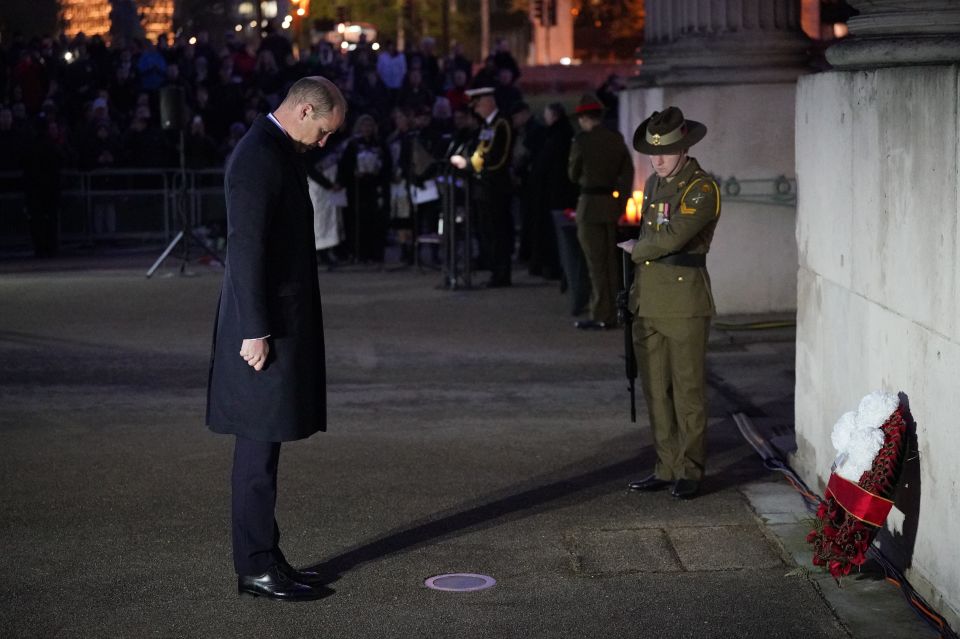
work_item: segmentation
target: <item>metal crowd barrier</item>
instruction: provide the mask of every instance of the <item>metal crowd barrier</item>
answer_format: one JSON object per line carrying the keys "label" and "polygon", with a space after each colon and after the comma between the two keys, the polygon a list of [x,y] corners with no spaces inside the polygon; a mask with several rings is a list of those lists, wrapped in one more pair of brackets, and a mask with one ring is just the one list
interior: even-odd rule
{"label": "metal crowd barrier", "polygon": [[[61,243],[90,244],[131,240],[153,243],[169,241],[182,227],[176,213],[176,201],[181,178],[179,169],[100,169],[91,171],[61,171],[60,234]],[[226,214],[223,190],[224,169],[186,170],[186,207],[191,225],[225,225]],[[30,242],[29,223],[22,183],[22,172],[0,172],[0,247],[28,246]]]}

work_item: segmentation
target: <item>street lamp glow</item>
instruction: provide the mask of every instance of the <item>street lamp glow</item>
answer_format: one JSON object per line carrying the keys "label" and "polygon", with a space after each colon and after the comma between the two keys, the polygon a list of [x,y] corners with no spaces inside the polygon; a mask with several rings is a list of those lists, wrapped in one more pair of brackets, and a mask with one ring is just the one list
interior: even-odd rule
{"label": "street lamp glow", "polygon": [[197,38],[195,37],[191,37],[188,41],[190,45],[195,45],[197,42]]}
{"label": "street lamp glow", "polygon": [[238,24],[236,25],[235,26],[235,31],[238,32],[242,31],[242,25]]}
{"label": "street lamp glow", "polygon": [[301,7],[297,9],[297,15],[302,17],[302,16],[306,15],[306,10],[302,7]]}
{"label": "street lamp glow", "polygon": [[373,51],[378,51],[380,48],[380,46],[378,42],[374,42],[371,47]]}
{"label": "street lamp glow", "polygon": [[282,29],[286,29],[285,30],[290,28],[290,23],[288,22],[283,22],[282,25]]}
{"label": "street lamp glow", "polygon": [[257,22],[258,21],[254,20],[249,23],[250,28],[256,28],[257,26]]}
{"label": "street lamp glow", "polygon": [[72,61],[74,57],[73,53],[69,51],[68,51],[64,54],[64,58],[68,63]]}
{"label": "street lamp glow", "polygon": [[572,61],[570,57],[560,57],[560,64],[566,66],[567,66],[571,65]]}
{"label": "street lamp glow", "polygon": [[349,48],[349,43],[345,41],[342,41],[340,47],[342,48],[341,49],[345,50]]}
{"label": "street lamp glow", "polygon": [[337,30],[339,34],[343,34],[346,30],[346,25],[343,23],[339,23],[337,26]]}

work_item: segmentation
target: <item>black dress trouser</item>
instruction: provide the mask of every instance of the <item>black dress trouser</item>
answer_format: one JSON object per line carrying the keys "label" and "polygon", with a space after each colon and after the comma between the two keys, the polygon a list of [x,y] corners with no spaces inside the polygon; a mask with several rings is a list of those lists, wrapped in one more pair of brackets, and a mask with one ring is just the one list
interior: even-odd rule
{"label": "black dress trouser", "polygon": [[238,575],[261,575],[274,565],[286,561],[279,547],[279,528],[274,517],[277,493],[277,473],[280,448],[280,442],[263,442],[237,436],[236,441],[232,477],[232,531],[234,564]]}
{"label": "black dress trouser", "polygon": [[490,282],[498,284],[511,284],[512,258],[515,240],[514,224],[511,206],[511,197],[509,189],[488,189],[479,193],[475,203],[479,219],[480,240],[482,261],[487,261],[480,268],[488,268],[491,272]]}

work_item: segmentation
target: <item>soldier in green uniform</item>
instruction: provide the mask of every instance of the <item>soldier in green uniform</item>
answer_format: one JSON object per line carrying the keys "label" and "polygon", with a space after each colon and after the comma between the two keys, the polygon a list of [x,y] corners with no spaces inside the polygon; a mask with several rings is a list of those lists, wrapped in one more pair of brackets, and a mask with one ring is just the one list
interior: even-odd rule
{"label": "soldier in green uniform", "polygon": [[633,182],[633,163],[621,134],[602,125],[604,107],[595,96],[584,95],[575,111],[582,131],[574,137],[569,157],[568,172],[570,180],[580,187],[576,216],[577,222],[577,236],[585,257],[591,282],[590,319],[575,322],[575,327],[583,329],[615,328],[617,322],[615,300],[619,279],[619,254],[616,245],[617,224]]}
{"label": "soldier in green uniform", "polygon": [[653,474],[629,484],[631,489],[645,491],[661,489],[673,484],[672,496],[683,499],[695,497],[704,473],[706,414],[705,356],[711,316],[716,312],[705,261],[721,211],[718,185],[688,153],[688,149],[706,135],[706,126],[685,118],[679,109],[673,106],[646,119],[634,132],[634,149],[650,157],[654,171],[645,186],[639,239],[621,243],[636,266],[629,304],[635,318],[633,326],[634,349],[650,419],[657,459]]}

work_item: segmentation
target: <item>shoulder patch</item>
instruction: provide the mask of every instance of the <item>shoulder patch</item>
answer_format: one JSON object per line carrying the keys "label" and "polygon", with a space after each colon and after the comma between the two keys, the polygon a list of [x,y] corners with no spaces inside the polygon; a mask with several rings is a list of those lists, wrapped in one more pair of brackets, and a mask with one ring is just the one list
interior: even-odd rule
{"label": "shoulder patch", "polygon": [[712,183],[701,178],[697,178],[691,183],[683,193],[680,204],[680,213],[686,215],[692,215],[696,213],[699,206],[706,205],[709,200],[709,195],[714,189]]}

